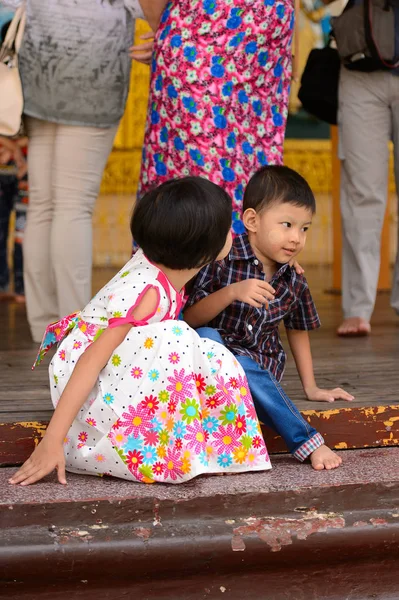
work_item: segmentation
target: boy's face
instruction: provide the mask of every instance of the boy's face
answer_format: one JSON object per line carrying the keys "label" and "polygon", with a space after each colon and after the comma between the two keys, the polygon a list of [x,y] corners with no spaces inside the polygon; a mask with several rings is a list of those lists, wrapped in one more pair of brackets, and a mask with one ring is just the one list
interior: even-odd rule
{"label": "boy's face", "polygon": [[288,262],[299,254],[306,242],[307,231],[311,224],[313,215],[311,210],[305,207],[296,206],[286,202],[276,203],[257,214],[252,208],[244,212],[244,221],[249,234],[252,246],[265,258],[283,264]]}

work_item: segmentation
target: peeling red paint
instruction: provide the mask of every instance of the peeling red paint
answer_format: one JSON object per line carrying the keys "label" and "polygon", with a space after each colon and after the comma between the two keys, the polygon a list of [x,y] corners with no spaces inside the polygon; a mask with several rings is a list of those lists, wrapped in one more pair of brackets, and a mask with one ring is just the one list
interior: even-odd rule
{"label": "peeling red paint", "polygon": [[152,532],[151,531],[149,528],[140,527],[134,529],[133,532],[136,536],[146,541],[150,538]]}
{"label": "peeling red paint", "polygon": [[160,512],[160,503],[156,500],[155,499],[154,506],[154,518],[153,525],[156,526],[160,526],[162,525],[161,521]]}
{"label": "peeling red paint", "polygon": [[293,536],[300,540],[306,540],[309,535],[325,532],[329,529],[339,529],[345,527],[345,521],[343,517],[338,515],[318,514],[313,514],[310,516],[306,516],[300,519],[278,518],[268,518],[252,519],[245,525],[233,529],[232,547],[233,551],[241,550],[245,550],[245,543],[243,537],[256,535],[270,546],[272,552],[280,551],[282,547],[293,543]]}
{"label": "peeling red paint", "polygon": [[388,524],[387,520],[379,518],[371,518],[370,521],[371,524],[376,527],[380,526],[384,526],[388,525]]}
{"label": "peeling red paint", "polygon": [[368,522],[364,521],[356,521],[353,525],[353,527],[363,527],[368,526]]}
{"label": "peeling red paint", "polygon": [[243,551],[247,548],[243,539],[240,535],[234,535],[232,539],[232,550],[235,551]]}

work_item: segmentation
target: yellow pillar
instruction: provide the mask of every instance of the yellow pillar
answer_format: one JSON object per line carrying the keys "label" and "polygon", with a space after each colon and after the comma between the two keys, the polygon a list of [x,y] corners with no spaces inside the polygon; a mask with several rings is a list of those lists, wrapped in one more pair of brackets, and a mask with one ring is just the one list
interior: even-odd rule
{"label": "yellow pillar", "polygon": [[[338,158],[338,130],[335,126],[331,128],[332,152],[332,199],[333,247],[333,291],[341,291],[342,259],[342,237],[340,207],[340,162]],[[387,189],[388,201],[383,226],[381,240],[381,255],[380,270],[378,286],[378,291],[385,291],[391,288],[390,257],[389,221],[388,216],[389,194],[389,189]]]}

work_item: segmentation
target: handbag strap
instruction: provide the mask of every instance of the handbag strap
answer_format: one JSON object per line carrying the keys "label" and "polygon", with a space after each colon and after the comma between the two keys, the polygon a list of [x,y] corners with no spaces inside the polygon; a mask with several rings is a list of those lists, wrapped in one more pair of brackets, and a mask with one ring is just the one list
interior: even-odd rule
{"label": "handbag strap", "polygon": [[24,31],[25,23],[26,19],[25,8],[25,4],[22,4],[16,11],[12,20],[8,28],[2,47],[3,51],[5,49],[9,50],[15,45],[16,52],[18,52],[21,44]]}
{"label": "handbag strap", "polygon": [[21,45],[24,33],[26,21],[26,12],[24,8],[20,21],[15,41],[15,50],[18,55]]}
{"label": "handbag strap", "polygon": [[[372,4],[371,0],[364,0],[364,21],[366,40],[369,49],[374,60],[378,62],[386,69],[397,69],[399,66],[399,58],[396,54],[392,61],[384,60],[380,53],[380,52],[374,37],[372,18]],[[395,14],[394,16],[395,20],[396,18]]]}
{"label": "handbag strap", "polygon": [[299,37],[299,29],[300,7],[300,0],[294,0],[294,26],[293,41],[294,49],[293,47],[292,68],[292,77],[294,81],[298,81],[299,77],[299,60],[300,62],[299,53],[300,48]]}

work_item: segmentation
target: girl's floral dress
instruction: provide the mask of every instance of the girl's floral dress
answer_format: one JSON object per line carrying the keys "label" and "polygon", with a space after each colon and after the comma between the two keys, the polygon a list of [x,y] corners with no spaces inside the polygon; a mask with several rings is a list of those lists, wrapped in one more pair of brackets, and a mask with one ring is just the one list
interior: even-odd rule
{"label": "girl's floral dress", "polygon": [[[201,338],[185,322],[176,320],[183,304],[183,296],[172,287],[165,275],[139,251],[116,276],[95,296],[82,312],[74,314],[48,327],[39,354],[37,363],[54,343],[61,342],[50,364],[50,381],[52,401],[55,407],[80,356],[105,328],[131,322],[133,327],[102,370],[94,387],[71,427],[65,441],[67,470],[78,473],[106,474],[135,481],[181,483],[201,474],[221,472],[240,472],[267,469],[271,467],[244,372],[232,354],[220,344]],[[132,313],[140,298],[151,286],[157,290],[159,302],[155,312],[141,321],[134,320]]]}
{"label": "girl's floral dress", "polygon": [[149,187],[175,177],[187,175],[201,175],[222,186],[229,192],[233,200],[233,233],[243,233],[243,226],[240,217],[244,189],[250,177],[261,166],[267,164],[281,164],[288,105],[291,70],[291,42],[293,30],[294,10],[292,0],[172,0],[166,8],[156,37],[139,194],[146,191]]}

